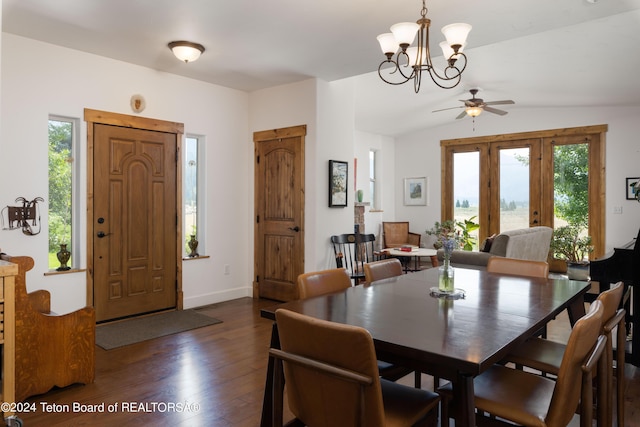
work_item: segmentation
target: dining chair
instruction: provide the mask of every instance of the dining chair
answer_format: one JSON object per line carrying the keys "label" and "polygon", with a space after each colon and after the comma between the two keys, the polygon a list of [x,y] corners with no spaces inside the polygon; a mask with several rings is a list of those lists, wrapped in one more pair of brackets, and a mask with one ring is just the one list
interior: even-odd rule
{"label": "dining chair", "polygon": [[390,258],[363,264],[364,266],[365,282],[370,283],[376,281],[399,276],[403,274],[402,263],[396,258]]}
{"label": "dining chair", "polygon": [[[532,277],[536,277],[547,278],[549,273],[549,267],[547,262],[543,261],[537,261],[493,256],[489,258],[487,265],[487,271],[494,273]],[[547,327],[545,324],[538,333],[543,338],[547,338]]]}
{"label": "dining chair", "polygon": [[298,299],[304,299],[315,296],[342,291],[352,286],[352,283],[348,273],[344,268],[337,268],[333,269],[323,270],[304,273],[298,276],[297,281],[298,295]]}
{"label": "dining chair", "polygon": [[[278,309],[275,314],[282,349],[270,349],[270,356],[282,360],[289,408],[296,418],[308,426],[324,427],[345,426],[379,427],[388,426],[437,426],[439,396],[431,391],[417,389],[382,379],[378,375],[375,347],[370,333],[365,328],[322,320],[284,309]],[[275,420],[275,425],[280,426],[282,420]],[[281,377],[280,372],[276,372],[276,378]],[[276,370],[282,369],[276,362]]]}
{"label": "dining chair", "polygon": [[344,234],[331,236],[336,262],[336,267],[342,267],[346,269],[355,285],[357,285],[365,280],[364,271],[364,264],[377,260],[378,253],[375,249],[375,234]]}
{"label": "dining chair", "polygon": [[547,278],[549,273],[549,267],[547,262],[500,257],[495,256],[489,258],[487,265],[487,271],[489,272],[514,275],[532,277],[540,277]]}
{"label": "dining chair", "polygon": [[[522,426],[535,427],[566,426],[574,416],[580,402],[590,402],[580,406],[580,418],[581,426],[592,425],[592,372],[596,363],[602,365],[606,337],[600,335],[603,311],[603,307],[601,301],[595,301],[591,306],[589,312],[575,323],[567,343],[556,381],[531,373],[495,364],[473,379],[473,384],[477,416],[487,425],[514,425],[503,423],[500,418]],[[442,398],[441,411],[441,427],[448,427],[450,411],[449,406],[453,397],[453,386],[449,383],[437,389]],[[488,413],[491,417],[483,417],[483,413]]]}
{"label": "dining chair", "polygon": [[[298,290],[298,299],[304,299],[325,294],[343,291],[351,286],[351,280],[348,274],[344,268],[331,269],[304,273],[298,276],[297,284]],[[415,372],[414,384],[416,388],[421,388],[421,374],[411,369],[389,363],[382,361],[378,361],[378,367],[380,375],[385,379],[392,381],[396,381],[413,372]]]}
{"label": "dining chair", "polygon": [[[618,427],[624,427],[624,387],[625,379],[624,372],[625,356],[624,345],[626,341],[625,312],[623,308],[619,309],[623,297],[624,286],[623,282],[618,282],[608,290],[601,293],[596,300],[601,302],[603,307],[603,320],[601,333],[607,338],[606,347],[604,356],[606,361],[606,389],[598,391],[601,395],[599,410],[603,410],[607,426],[612,424],[612,414],[613,378],[614,374],[613,365],[613,342],[612,331],[617,327],[617,346],[622,351],[616,351],[616,365],[615,369],[616,387],[616,400],[617,422]],[[558,375],[566,345],[557,342],[539,338],[533,338],[526,341],[508,356],[505,360],[549,374]]]}

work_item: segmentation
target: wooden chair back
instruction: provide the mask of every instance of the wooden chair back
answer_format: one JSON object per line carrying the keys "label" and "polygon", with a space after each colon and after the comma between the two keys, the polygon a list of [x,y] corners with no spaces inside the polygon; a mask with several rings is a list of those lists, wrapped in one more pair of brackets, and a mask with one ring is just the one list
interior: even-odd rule
{"label": "wooden chair back", "polygon": [[[568,425],[574,414],[574,409],[578,407],[581,397],[581,392],[586,391],[583,382],[583,365],[596,345],[601,332],[604,307],[600,301],[595,301],[591,306],[589,312],[575,323],[565,349],[549,408],[545,419],[546,425]],[[589,381],[587,388],[591,390],[592,385]]]}
{"label": "wooden chair back", "polygon": [[38,290],[27,294],[26,281],[26,273],[34,267],[34,260],[26,256],[9,256],[1,253],[0,258],[18,265],[18,274],[15,278],[15,316],[16,326],[15,349],[16,401],[22,401],[28,397],[44,393],[56,386],[63,387],[76,383],[88,384],[93,382],[95,373],[95,312],[91,306],[63,315],[57,315],[50,311],[50,293],[45,290]]}
{"label": "wooden chair back", "polygon": [[380,381],[378,377],[376,354],[371,335],[363,328],[316,319],[280,308],[276,313],[276,318],[282,351],[288,354],[298,356],[298,362],[285,359],[284,370],[289,406],[294,415],[308,426],[328,427],[342,425],[380,427],[384,426],[384,411]]}
{"label": "wooden chair back", "polygon": [[298,290],[298,299],[304,299],[315,296],[341,291],[347,288],[351,287],[351,280],[347,272],[344,268],[332,269],[305,273],[298,276],[297,282]]}
{"label": "wooden chair back", "polygon": [[402,275],[402,265],[398,258],[389,258],[364,264],[365,281],[369,283],[379,280],[381,280]]}
{"label": "wooden chair back", "polygon": [[518,259],[512,258],[498,257],[494,256],[489,258],[487,265],[487,272],[514,275],[532,277],[538,277],[547,278],[549,273],[549,266],[547,262]]}
{"label": "wooden chair back", "polygon": [[346,269],[350,277],[356,285],[364,280],[364,264],[376,260],[377,253],[375,249],[375,234],[343,234],[331,236],[336,262],[338,268],[342,267]]}
{"label": "wooden chair back", "polygon": [[393,248],[407,245],[420,246],[421,236],[420,234],[410,232],[409,227],[409,222],[383,222],[383,248]]}

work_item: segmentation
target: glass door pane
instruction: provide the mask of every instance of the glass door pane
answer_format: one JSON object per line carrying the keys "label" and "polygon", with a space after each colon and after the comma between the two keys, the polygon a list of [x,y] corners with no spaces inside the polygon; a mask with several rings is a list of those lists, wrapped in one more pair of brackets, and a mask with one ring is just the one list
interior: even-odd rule
{"label": "glass door pane", "polygon": [[554,145],[554,228],[566,225],[576,226],[586,232],[589,216],[589,196],[588,192],[589,186],[589,148],[587,143],[580,144]]}
{"label": "glass door pane", "polygon": [[[479,223],[480,189],[480,154],[477,150],[470,152],[461,152],[453,154],[453,204],[454,220],[457,222],[463,222],[470,219],[474,222]],[[476,243],[474,249],[477,249],[478,229],[471,233],[476,239]]]}
{"label": "glass door pane", "polygon": [[530,221],[529,215],[530,209],[530,185],[530,147],[521,147],[523,148],[499,149],[499,199],[500,207],[499,211],[500,219],[500,232],[529,227]]}

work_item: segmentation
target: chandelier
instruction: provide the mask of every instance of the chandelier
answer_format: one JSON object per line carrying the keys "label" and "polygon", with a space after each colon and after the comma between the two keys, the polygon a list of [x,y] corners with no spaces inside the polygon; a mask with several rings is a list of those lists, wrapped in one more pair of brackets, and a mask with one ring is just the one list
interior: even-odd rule
{"label": "chandelier", "polygon": [[[386,58],[378,67],[378,74],[383,81],[392,85],[400,85],[413,80],[415,93],[419,92],[423,72],[427,72],[429,76],[436,85],[445,89],[455,88],[460,82],[462,73],[467,66],[467,56],[462,52],[466,42],[466,38],[472,27],[471,25],[463,23],[450,24],[441,29],[447,40],[442,42],[440,46],[447,61],[446,68],[440,73],[433,67],[429,45],[429,29],[431,20],[426,17],[428,10],[423,0],[422,4],[421,17],[416,23],[410,22],[401,22],[390,27],[391,33],[380,34],[377,39]],[[415,38],[418,33],[417,46],[411,46]],[[458,60],[463,59],[461,68]]]}

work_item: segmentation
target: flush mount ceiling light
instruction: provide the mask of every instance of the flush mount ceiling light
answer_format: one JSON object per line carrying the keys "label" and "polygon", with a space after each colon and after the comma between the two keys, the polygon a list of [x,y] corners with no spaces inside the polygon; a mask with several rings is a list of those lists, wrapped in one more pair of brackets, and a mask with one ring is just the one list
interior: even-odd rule
{"label": "flush mount ceiling light", "polygon": [[[404,22],[396,24],[391,27],[391,33],[380,34],[377,38],[381,48],[387,59],[379,65],[378,72],[381,79],[389,84],[398,85],[413,81],[415,93],[418,93],[420,88],[422,73],[427,72],[429,76],[436,85],[442,88],[449,89],[458,85],[462,74],[467,64],[467,58],[462,51],[466,43],[466,38],[472,27],[471,25],[463,23],[450,24],[441,29],[447,40],[439,43],[448,64],[441,75],[433,68],[429,46],[429,29],[431,20],[426,17],[428,11],[424,0],[422,4],[421,17],[416,23],[410,22]],[[461,68],[457,62],[460,58],[465,59]],[[411,46],[415,38],[418,33],[417,46]]]}
{"label": "flush mount ceiling light", "polygon": [[168,46],[172,51],[175,56],[180,60],[186,62],[184,63],[192,62],[198,59],[205,50],[204,46],[200,44],[186,41],[173,41],[168,44]]}

